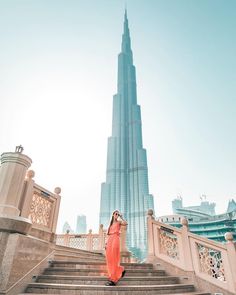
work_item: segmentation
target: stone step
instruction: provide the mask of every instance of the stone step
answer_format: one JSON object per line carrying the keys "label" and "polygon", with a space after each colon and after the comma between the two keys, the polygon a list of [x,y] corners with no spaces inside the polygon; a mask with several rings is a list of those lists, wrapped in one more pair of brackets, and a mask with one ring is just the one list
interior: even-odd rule
{"label": "stone step", "polygon": [[[188,293],[184,292],[185,293],[180,292],[182,293],[167,293],[169,294],[165,293],[166,294],[162,293],[162,294],[167,295],[211,295],[211,293],[201,292],[189,292],[191,293],[187,292]],[[20,295],[33,295],[36,293],[19,293],[21,294],[17,294]],[[47,293],[47,295],[53,295],[51,294],[55,295],[55,292],[54,294],[52,293]],[[99,293],[92,293],[92,295],[93,295],[97,294],[96,295]],[[142,293],[142,295],[144,295],[147,293]],[[135,293],[131,294],[134,295],[135,295]],[[46,293],[42,293],[40,294],[44,294]],[[159,294],[161,294],[160,292]]]}
{"label": "stone step", "polygon": [[104,257],[104,255],[103,254],[98,252],[99,253],[88,251],[87,251],[79,249],[67,247],[61,246],[56,246],[55,250],[56,252],[55,254],[72,255],[79,255],[85,257]]}
{"label": "stone step", "polygon": [[[105,269],[99,268],[84,269],[68,268],[62,268],[50,267],[45,269],[44,274],[45,275],[73,275],[86,276],[84,275],[91,276],[105,276],[107,275],[107,271]],[[126,276],[158,276],[165,275],[165,272],[162,270],[142,269],[127,269],[126,272]]]}
{"label": "stone step", "polygon": [[143,295],[170,294],[174,294],[184,292],[194,292],[194,286],[191,284],[179,284],[157,285],[151,285],[144,286],[146,285],[141,286],[137,285],[127,286],[111,286],[89,285],[77,285],[61,284],[39,283],[30,283],[27,288],[26,293],[61,294],[71,294],[75,295],[79,294],[88,295],[122,295]]}
{"label": "stone step", "polygon": [[[52,267],[67,268],[86,269],[96,268],[98,267],[103,270],[106,269],[106,263],[101,261],[78,261],[80,260],[74,261],[63,261],[53,260],[55,261],[51,261],[50,266]],[[122,263],[120,264],[126,268],[124,269],[133,269],[131,268],[140,269],[153,269],[153,265],[149,263]]]}
{"label": "stone step", "polygon": [[[37,277],[37,282],[44,283],[57,283],[66,284],[87,285],[104,285],[107,281],[108,280],[106,276],[72,276],[52,275],[42,275]],[[161,276],[145,277],[147,276],[139,277],[126,277],[125,275],[125,277],[121,279],[118,283],[119,287],[121,285],[151,285],[176,284],[179,282],[179,278],[175,276]]]}
{"label": "stone step", "polygon": [[55,254],[54,257],[55,260],[58,261],[64,261],[68,262],[79,261],[96,261],[105,262],[105,257],[103,256],[99,256],[91,257],[79,255],[73,255]]}

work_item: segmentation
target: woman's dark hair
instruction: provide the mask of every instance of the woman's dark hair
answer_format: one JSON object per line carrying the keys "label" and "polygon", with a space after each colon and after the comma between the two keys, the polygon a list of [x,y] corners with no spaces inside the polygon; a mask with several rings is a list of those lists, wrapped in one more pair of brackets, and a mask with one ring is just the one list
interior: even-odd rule
{"label": "woman's dark hair", "polygon": [[107,232],[107,235],[109,235],[110,228],[112,225],[114,221],[114,213],[117,212],[118,212],[119,215],[119,211],[118,210],[114,210],[116,211],[113,211],[110,222]]}

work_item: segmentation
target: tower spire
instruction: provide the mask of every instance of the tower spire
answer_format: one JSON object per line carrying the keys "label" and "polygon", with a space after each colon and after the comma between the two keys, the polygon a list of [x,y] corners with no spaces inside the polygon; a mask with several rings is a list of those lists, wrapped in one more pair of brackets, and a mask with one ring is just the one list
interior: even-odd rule
{"label": "tower spire", "polygon": [[122,52],[125,53],[130,53],[131,51],[131,44],[129,28],[128,21],[127,13],[127,9],[125,7],[124,22],[124,29],[122,37]]}

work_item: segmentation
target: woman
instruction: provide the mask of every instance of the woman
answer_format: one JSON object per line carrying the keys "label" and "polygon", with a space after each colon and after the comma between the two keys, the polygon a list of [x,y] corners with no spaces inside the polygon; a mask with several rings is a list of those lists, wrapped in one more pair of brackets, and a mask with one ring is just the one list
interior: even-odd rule
{"label": "woman", "polygon": [[119,279],[125,275],[125,271],[123,266],[120,266],[120,229],[122,225],[124,226],[128,224],[123,218],[121,214],[120,214],[118,210],[115,210],[112,215],[109,227],[107,232],[108,238],[106,245],[106,258],[108,274],[108,277],[109,281],[105,284],[108,286],[115,286]]}

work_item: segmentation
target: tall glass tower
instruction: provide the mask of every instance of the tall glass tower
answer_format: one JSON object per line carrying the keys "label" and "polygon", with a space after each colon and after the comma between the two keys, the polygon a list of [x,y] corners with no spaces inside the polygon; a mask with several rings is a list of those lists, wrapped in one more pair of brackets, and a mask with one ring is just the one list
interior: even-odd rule
{"label": "tall glass tower", "polygon": [[147,229],[146,218],[148,209],[154,209],[153,196],[149,194],[148,179],[148,173],[146,151],[143,147],[142,140],[142,131],[141,112],[140,107],[137,103],[135,66],[133,64],[133,54],[131,48],[131,43],[127,15],[125,10],[124,25],[124,31],[122,37],[121,53],[118,56],[118,72],[117,93],[113,97],[112,136],[108,138],[106,182],[101,184],[100,223],[107,227],[112,213],[116,209],[120,210],[128,221],[127,236],[127,244],[130,250],[140,257],[144,257],[147,247]]}

